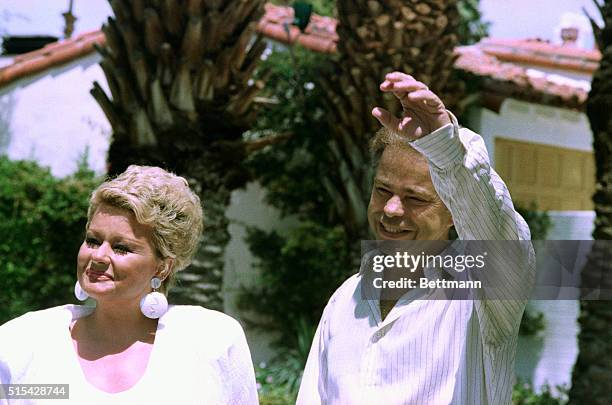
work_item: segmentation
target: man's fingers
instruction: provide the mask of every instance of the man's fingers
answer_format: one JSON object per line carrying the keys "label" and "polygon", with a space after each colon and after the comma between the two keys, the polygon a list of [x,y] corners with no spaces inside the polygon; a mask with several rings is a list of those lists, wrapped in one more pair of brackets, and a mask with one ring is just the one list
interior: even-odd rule
{"label": "man's fingers", "polygon": [[384,76],[386,81],[395,82],[413,80],[415,80],[412,76],[402,72],[396,72],[398,71],[390,73]]}
{"label": "man's fingers", "polygon": [[410,117],[406,116],[400,120],[397,128],[398,132],[402,132],[410,123],[413,119]]}
{"label": "man's fingers", "polygon": [[450,119],[441,100],[434,92],[430,91],[426,84],[415,79],[410,75],[399,72],[393,72],[386,75],[380,86],[382,92],[391,92],[401,102],[403,111],[401,120],[381,108],[376,108],[371,112],[383,126],[411,139],[417,139],[429,133],[450,123]]}
{"label": "man's fingers", "polygon": [[[390,84],[384,87],[381,84],[381,91],[406,92],[411,92],[419,90],[428,90],[428,87],[424,83],[413,80],[408,81],[390,82]],[[383,84],[388,82],[386,80]]]}
{"label": "man's fingers", "polygon": [[385,75],[385,80],[381,83],[380,87],[381,91],[392,91],[401,92],[412,91],[420,89],[426,89],[427,87],[425,84],[416,80],[411,76],[407,74],[399,72],[393,72]]}
{"label": "man's fingers", "polygon": [[433,110],[444,109],[444,105],[440,99],[432,92],[429,90],[424,89],[407,93],[405,101],[409,102],[414,105],[418,105],[418,103],[421,103],[429,109]]}
{"label": "man's fingers", "polygon": [[423,91],[429,91],[427,86],[424,83],[413,80],[408,81],[394,82],[386,81],[381,84],[380,89],[383,92],[392,92],[397,99],[402,100],[409,94],[414,92]]}
{"label": "man's fingers", "polygon": [[372,110],[372,115],[385,127],[392,130],[397,130],[400,124],[400,120],[394,116],[388,111],[379,107],[377,107]]}
{"label": "man's fingers", "polygon": [[413,122],[413,118],[406,116],[399,118],[396,117],[386,110],[379,107],[373,108],[372,114],[384,127],[396,133],[402,134],[407,127]]}

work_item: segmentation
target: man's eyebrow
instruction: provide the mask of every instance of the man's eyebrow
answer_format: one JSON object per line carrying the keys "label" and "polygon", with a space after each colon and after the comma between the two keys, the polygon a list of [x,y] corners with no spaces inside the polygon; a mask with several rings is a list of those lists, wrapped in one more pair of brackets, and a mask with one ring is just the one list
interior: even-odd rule
{"label": "man's eyebrow", "polygon": [[[412,194],[427,197],[434,197],[431,193],[424,189],[408,187],[404,187],[403,190],[404,191],[410,194]],[[378,184],[388,189],[391,189],[391,187],[384,179],[376,178],[374,180],[374,184]]]}
{"label": "man's eyebrow", "polygon": [[377,183],[387,188],[392,188],[388,182],[381,178],[376,177],[374,180],[375,185]]}
{"label": "man's eyebrow", "polygon": [[121,237],[120,238],[116,238],[115,241],[120,242],[121,242],[136,246],[143,246],[143,243],[137,240],[129,238]]}

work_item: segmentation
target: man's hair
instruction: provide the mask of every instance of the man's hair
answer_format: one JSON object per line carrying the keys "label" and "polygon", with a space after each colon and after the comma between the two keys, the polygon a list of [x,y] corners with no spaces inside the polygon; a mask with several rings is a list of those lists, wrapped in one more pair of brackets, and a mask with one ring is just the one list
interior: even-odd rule
{"label": "man's hair", "polygon": [[400,147],[408,152],[413,153],[417,156],[424,158],[417,150],[410,146],[406,138],[393,131],[390,130],[385,127],[381,127],[370,141],[369,148],[371,155],[371,162],[374,169],[376,170],[382,155],[386,147],[391,146]]}
{"label": "man's hair", "polygon": [[199,197],[190,189],[186,179],[157,167],[130,165],[127,170],[115,178],[104,182],[92,193],[88,210],[86,230],[88,229],[92,219],[100,205],[104,204],[132,211],[138,223],[149,226],[152,231],[152,242],[159,258],[173,258],[173,265],[163,283],[161,290],[166,292],[174,278],[175,272],[183,269],[189,265],[198,245],[203,227],[203,214]]}

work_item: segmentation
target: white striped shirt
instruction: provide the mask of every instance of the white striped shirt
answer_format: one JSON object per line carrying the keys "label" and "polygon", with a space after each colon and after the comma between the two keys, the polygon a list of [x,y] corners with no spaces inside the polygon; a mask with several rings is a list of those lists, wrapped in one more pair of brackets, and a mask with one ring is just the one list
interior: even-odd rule
{"label": "white striped shirt", "polygon": [[[411,290],[398,301],[386,318],[382,321],[378,300],[362,300],[361,283],[365,282],[363,271],[348,279],[332,296],[322,315],[309,355],[297,400],[297,405],[336,404],[434,404],[510,404],[514,373],[514,360],[519,325],[527,300],[508,300],[490,299],[507,296],[505,292],[483,290],[472,300],[419,299],[424,290]],[[468,129],[459,129],[454,116],[453,122],[410,144],[427,157],[434,187],[451,212],[459,238],[466,240],[530,240],[530,232],[525,222],[514,209],[506,186],[490,166],[488,155],[482,138]],[[516,291],[526,291],[533,283],[535,260],[530,243],[527,248],[511,252],[518,264],[506,263],[494,283]]]}

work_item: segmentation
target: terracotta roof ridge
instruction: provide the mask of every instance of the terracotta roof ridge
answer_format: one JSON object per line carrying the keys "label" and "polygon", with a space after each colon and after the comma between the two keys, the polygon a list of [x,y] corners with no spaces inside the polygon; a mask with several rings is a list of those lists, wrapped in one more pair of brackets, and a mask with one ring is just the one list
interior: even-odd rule
{"label": "terracotta roof ridge", "polygon": [[582,58],[595,61],[599,61],[601,58],[601,52],[597,49],[586,49],[572,46],[557,44],[546,41],[526,39],[486,38],[481,41],[482,47],[490,46],[494,46],[510,48],[516,48],[536,52],[551,53],[565,57],[572,58]]}
{"label": "terracotta roof ridge", "polygon": [[563,79],[558,75],[502,61],[472,45],[468,46],[457,47],[456,50],[459,55],[455,63],[455,67],[475,75],[483,77],[490,81],[483,86],[490,91],[521,99],[525,99],[552,105],[561,105],[571,108],[579,109],[584,108],[584,104],[588,96],[589,86],[579,80]]}
{"label": "terracotta roof ridge", "polygon": [[[316,14],[312,14],[310,21],[308,25],[303,32],[291,24],[294,18],[294,11],[292,7],[276,5],[267,2],[265,6],[265,14],[260,20],[257,27],[259,32],[268,37],[277,41],[291,44],[298,43],[305,47],[318,52],[327,53],[332,53],[336,52],[336,43],[339,38],[336,31],[338,21],[331,17],[323,16]],[[289,35],[285,29],[285,24],[288,24]]]}
{"label": "terracotta roof ridge", "polygon": [[0,86],[7,84],[20,78],[32,75],[41,72],[54,66],[60,65],[71,61],[79,57],[94,52],[94,43],[103,44],[105,41],[104,34],[100,31],[91,31],[78,35],[77,37],[49,44],[42,48],[16,57],[13,63],[0,69]]}
{"label": "terracotta roof ridge", "polygon": [[73,38],[66,39],[45,45],[44,47],[36,50],[19,55],[15,56],[14,59],[15,62],[19,62],[36,57],[42,54],[46,54],[58,48],[61,48],[75,43],[87,39],[88,37],[97,36],[101,34],[101,30],[93,30],[86,32],[82,33]]}

